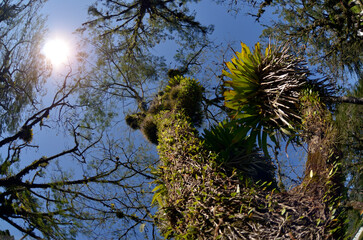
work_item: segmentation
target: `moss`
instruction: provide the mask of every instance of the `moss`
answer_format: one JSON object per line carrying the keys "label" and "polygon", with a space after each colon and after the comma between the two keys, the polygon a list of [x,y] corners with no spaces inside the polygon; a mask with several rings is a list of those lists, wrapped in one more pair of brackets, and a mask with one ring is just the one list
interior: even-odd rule
{"label": "moss", "polygon": [[203,88],[196,80],[187,78],[180,79],[180,85],[176,86],[176,90],[171,89],[170,93],[175,96],[177,92],[177,98],[175,98],[176,101],[175,108],[179,110],[183,110],[186,115],[191,119],[192,123],[196,126],[200,126],[202,122],[203,118],[203,113],[201,109],[201,104],[202,98]]}
{"label": "moss", "polygon": [[141,129],[147,140],[158,145],[157,128],[154,117],[155,116],[164,111],[171,112],[175,110],[181,111],[185,113],[187,118],[191,119],[195,126],[199,126],[203,120],[200,104],[201,106],[202,94],[203,88],[198,84],[196,80],[179,76],[171,78],[168,86],[155,97],[146,113],[138,113],[126,116],[126,123],[133,129]]}
{"label": "moss", "polygon": [[179,86],[175,86],[173,87],[172,87],[169,94],[170,100],[174,100],[178,99],[180,93],[181,87]]}
{"label": "moss", "polygon": [[169,80],[169,85],[155,97],[150,106],[146,114],[156,115],[162,111],[172,111],[174,110],[183,111],[195,126],[200,126],[202,122],[203,118],[203,113],[201,110],[201,105],[203,89],[201,85],[194,79],[187,78],[179,76],[176,76]]}
{"label": "moss", "polygon": [[127,115],[125,118],[125,120],[128,126],[135,130],[140,129],[140,125],[145,117],[145,115],[140,113],[135,114]]}
{"label": "moss", "polygon": [[28,143],[30,143],[32,141],[33,137],[33,132],[31,127],[27,126],[23,126],[20,131],[20,134],[19,138]]}
{"label": "moss", "polygon": [[173,78],[177,76],[181,76],[182,74],[182,72],[178,69],[169,69],[167,74],[169,78]]}
{"label": "moss", "polygon": [[[181,81],[184,77],[180,76],[182,75],[177,74],[175,76],[174,74],[171,78],[170,76],[169,79],[168,86],[170,86],[171,87],[179,85]],[[168,87],[167,88],[166,86],[166,92],[168,89]]]}
{"label": "moss", "polygon": [[155,123],[153,116],[149,115],[147,116],[146,116],[141,125],[141,130],[144,135],[148,141],[152,143],[157,145],[158,143],[157,129],[157,125]]}

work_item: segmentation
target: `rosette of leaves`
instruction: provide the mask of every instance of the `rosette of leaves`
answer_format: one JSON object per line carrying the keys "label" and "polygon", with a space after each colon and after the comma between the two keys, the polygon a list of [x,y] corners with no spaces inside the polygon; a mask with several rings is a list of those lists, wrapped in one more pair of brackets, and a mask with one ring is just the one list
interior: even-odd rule
{"label": "rosette of leaves", "polygon": [[246,137],[249,130],[248,128],[240,128],[237,123],[233,121],[224,121],[216,125],[212,126],[210,130],[204,130],[203,137],[205,147],[209,150],[218,154],[217,161],[226,169],[232,171],[236,169],[242,175],[252,179],[256,182],[257,181],[269,182],[274,181],[274,167],[269,159],[262,155],[257,149],[253,141],[249,141]]}
{"label": "rosette of leaves", "polygon": [[223,71],[223,75],[230,79],[223,82],[226,89],[224,93],[225,101],[225,106],[231,110],[230,117],[239,121],[242,125],[252,129],[250,136],[251,140],[258,140],[259,144],[267,155],[267,136],[269,135],[272,141],[277,143],[275,136],[276,132],[280,132],[283,137],[292,136],[299,130],[295,128],[301,120],[300,114],[299,103],[300,93],[302,89],[307,87],[307,84],[317,86],[322,89],[325,81],[308,81],[309,71],[306,66],[304,59],[291,55],[287,45],[277,48],[269,45],[262,54],[261,48],[259,43],[256,44],[252,53],[246,44],[241,43],[242,48],[241,52],[236,52],[231,62],[227,62],[226,65],[229,71]]}

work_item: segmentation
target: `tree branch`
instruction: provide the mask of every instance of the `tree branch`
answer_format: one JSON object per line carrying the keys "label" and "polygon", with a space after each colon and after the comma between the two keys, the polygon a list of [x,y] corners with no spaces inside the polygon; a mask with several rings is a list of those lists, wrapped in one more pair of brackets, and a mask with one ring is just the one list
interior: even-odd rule
{"label": "tree branch", "polygon": [[350,96],[331,96],[327,97],[324,97],[322,98],[323,100],[324,101],[332,103],[345,103],[356,104],[363,105],[363,98],[359,98]]}

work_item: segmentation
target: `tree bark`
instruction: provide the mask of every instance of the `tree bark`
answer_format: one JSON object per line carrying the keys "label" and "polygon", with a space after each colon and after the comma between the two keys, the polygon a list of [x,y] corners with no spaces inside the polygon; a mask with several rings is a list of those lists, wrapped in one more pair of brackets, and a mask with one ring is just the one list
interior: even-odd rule
{"label": "tree bark", "polygon": [[323,100],[327,102],[334,103],[347,103],[354,104],[363,105],[363,98],[359,98],[350,96],[331,96],[329,97],[324,97]]}

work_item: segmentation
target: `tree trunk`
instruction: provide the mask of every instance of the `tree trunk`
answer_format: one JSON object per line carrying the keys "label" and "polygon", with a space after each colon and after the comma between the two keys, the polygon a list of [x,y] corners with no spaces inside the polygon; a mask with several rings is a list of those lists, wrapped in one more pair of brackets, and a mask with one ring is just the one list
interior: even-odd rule
{"label": "tree trunk", "polygon": [[[321,184],[317,181],[297,191],[297,188],[290,192],[282,193],[268,191],[265,187],[249,183],[237,176],[238,172],[229,176],[224,169],[215,163],[216,155],[205,150],[202,143],[194,129],[183,114],[170,112],[158,117],[159,144],[158,149],[161,161],[158,172],[159,179],[154,201],[159,203],[159,209],[156,215],[157,222],[165,238],[184,239],[294,239],[331,239],[332,235],[329,231],[335,219],[330,212],[324,199],[328,170],[324,170],[324,174],[316,174],[315,179],[321,178]],[[325,154],[316,152],[312,147],[307,172],[326,168]],[[310,190],[309,186],[314,186],[314,190]],[[311,141],[318,141],[314,136]]]}
{"label": "tree trunk", "polygon": [[[338,239],[343,236],[342,231],[342,221],[337,208],[342,193],[341,176],[338,163],[339,154],[334,145],[336,133],[330,115],[325,106],[320,103],[318,98],[307,97],[302,107],[303,119],[302,127],[305,139],[309,146],[309,155],[306,165],[305,178],[301,185],[288,192],[279,192],[278,189],[270,190],[269,183],[256,183],[237,171],[227,171],[219,161],[216,153],[207,150],[197,131],[192,125],[192,118],[186,115],[187,111],[180,106],[191,107],[186,104],[156,113],[148,113],[148,117],[157,125],[158,151],[160,158],[160,164],[153,172],[156,177],[153,201],[158,207],[155,217],[156,223],[159,227],[161,233],[165,238],[182,239],[290,239],[312,239],[316,240],[331,239]],[[191,89],[185,88],[194,84],[188,79],[182,79],[182,85],[185,92],[179,92],[180,97],[191,93]],[[195,104],[194,100],[187,103]]]}

